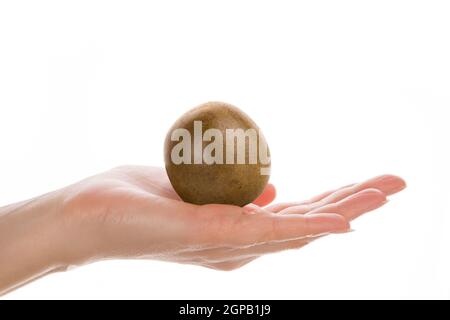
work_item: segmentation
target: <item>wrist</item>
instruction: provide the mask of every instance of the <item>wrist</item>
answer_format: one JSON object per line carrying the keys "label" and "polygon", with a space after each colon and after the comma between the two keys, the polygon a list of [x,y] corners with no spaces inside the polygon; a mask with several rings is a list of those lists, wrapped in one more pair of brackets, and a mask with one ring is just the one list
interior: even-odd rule
{"label": "wrist", "polygon": [[0,208],[0,261],[0,292],[13,288],[42,275],[65,267],[67,262],[65,259],[64,252],[67,244],[67,240],[64,234],[64,226],[61,215],[61,195],[60,191],[56,191],[24,202]]}

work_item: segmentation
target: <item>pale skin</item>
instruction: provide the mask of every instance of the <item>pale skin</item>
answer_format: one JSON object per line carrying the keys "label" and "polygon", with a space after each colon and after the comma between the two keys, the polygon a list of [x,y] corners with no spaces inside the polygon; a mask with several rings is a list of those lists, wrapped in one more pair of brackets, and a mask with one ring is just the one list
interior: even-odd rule
{"label": "pale skin", "polygon": [[406,183],[399,177],[386,175],[331,191],[301,202],[270,204],[275,198],[275,187],[269,184],[261,196],[252,204],[242,207],[214,204],[199,206],[182,202],[173,189],[163,168],[136,166],[122,166],[86,179],[64,188],[30,200],[0,208],[0,295],[12,290],[49,273],[64,270],[71,266],[78,266],[105,259],[152,259],[197,265],[220,270],[231,270],[241,267],[263,255],[302,247],[314,240],[328,234],[344,233],[350,231],[350,222],[361,215],[378,208],[386,203],[387,197],[404,189]]}

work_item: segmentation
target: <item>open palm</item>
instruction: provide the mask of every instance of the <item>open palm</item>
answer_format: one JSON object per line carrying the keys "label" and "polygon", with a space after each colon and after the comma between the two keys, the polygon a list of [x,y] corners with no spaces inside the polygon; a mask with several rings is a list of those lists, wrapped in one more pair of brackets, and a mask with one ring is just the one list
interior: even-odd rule
{"label": "open palm", "polygon": [[231,270],[239,267],[262,255],[300,247],[325,234],[347,232],[350,221],[362,214],[382,206],[386,201],[386,197],[403,189],[406,185],[401,178],[389,175],[380,176],[361,183],[330,191],[303,202],[282,203],[268,206],[275,199],[275,187],[269,184],[261,196],[252,203],[243,208],[229,205],[213,204],[199,206],[183,202],[173,189],[164,169],[158,167],[122,166],[84,180],[65,188],[64,215],[67,232],[77,239],[77,244],[71,253],[78,263],[94,260],[112,258],[146,258],[194,264],[222,270]]}

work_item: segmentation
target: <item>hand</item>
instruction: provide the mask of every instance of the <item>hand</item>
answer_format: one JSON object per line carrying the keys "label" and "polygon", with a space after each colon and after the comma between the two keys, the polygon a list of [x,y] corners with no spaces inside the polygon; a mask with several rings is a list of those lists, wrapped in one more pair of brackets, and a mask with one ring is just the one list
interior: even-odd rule
{"label": "hand", "polygon": [[251,204],[244,207],[214,204],[199,206],[182,202],[171,186],[163,168],[129,166],[117,168],[86,179],[63,189],[20,203],[0,208],[0,295],[40,276],[75,265],[79,265],[103,259],[120,258],[137,258],[154,259],[199,265],[220,270],[233,270],[263,255],[289,249],[299,248],[326,234],[347,232],[350,227],[349,222],[364,213],[382,206],[386,201],[386,197],[403,189],[406,185],[401,178],[387,175],[325,193],[303,202],[284,203],[266,206],[275,199],[275,187],[269,184],[261,196]]}
{"label": "hand", "polygon": [[227,205],[214,204],[199,206],[182,202],[171,185],[163,168],[130,166],[120,167],[85,180],[65,189],[64,213],[69,234],[75,233],[73,241],[78,241],[77,251],[72,252],[72,256],[77,258],[75,263],[106,258],[148,258],[200,265],[221,270],[230,270],[240,267],[262,255],[301,247],[323,234],[346,232],[349,228],[349,222],[364,213],[375,209],[386,203],[386,197],[403,189],[406,183],[400,178],[387,175],[325,193],[304,202],[276,204],[263,208],[275,198],[275,187],[269,184],[262,195],[252,204],[243,208]]}

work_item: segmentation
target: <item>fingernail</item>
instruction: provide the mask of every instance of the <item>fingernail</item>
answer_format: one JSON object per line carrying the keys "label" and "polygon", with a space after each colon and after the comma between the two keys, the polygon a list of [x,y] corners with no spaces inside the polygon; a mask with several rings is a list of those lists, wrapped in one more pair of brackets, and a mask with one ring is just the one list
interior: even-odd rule
{"label": "fingernail", "polygon": [[368,191],[357,194],[353,200],[353,205],[352,207],[353,215],[349,212],[350,216],[349,217],[350,220],[354,219],[363,213],[374,210],[382,206],[388,201],[383,194],[379,191],[377,191],[378,195],[372,191],[368,190]]}
{"label": "fingernail", "polygon": [[406,183],[402,178],[395,176],[388,176],[384,178],[384,187],[382,191],[389,195],[396,193],[401,191],[407,187]]}

